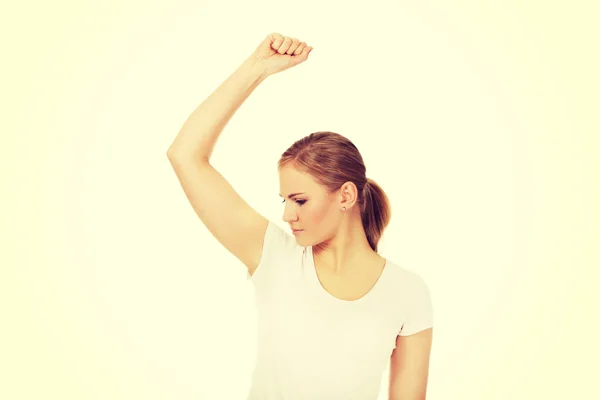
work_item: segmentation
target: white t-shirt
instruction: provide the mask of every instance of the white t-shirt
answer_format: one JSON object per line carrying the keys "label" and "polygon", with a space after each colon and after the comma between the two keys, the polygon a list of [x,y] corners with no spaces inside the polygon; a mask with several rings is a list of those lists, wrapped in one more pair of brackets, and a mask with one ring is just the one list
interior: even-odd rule
{"label": "white t-shirt", "polygon": [[420,276],[397,265],[388,260],[380,278],[371,291],[356,301],[347,301],[338,299],[325,290],[318,279],[312,256],[312,246],[300,247],[293,236],[269,220],[264,240],[261,260],[254,274],[246,276],[254,284],[258,321],[257,362],[253,372],[249,400],[377,400],[383,376],[394,348],[397,335],[410,335],[431,327],[433,322],[432,304],[428,287]]}

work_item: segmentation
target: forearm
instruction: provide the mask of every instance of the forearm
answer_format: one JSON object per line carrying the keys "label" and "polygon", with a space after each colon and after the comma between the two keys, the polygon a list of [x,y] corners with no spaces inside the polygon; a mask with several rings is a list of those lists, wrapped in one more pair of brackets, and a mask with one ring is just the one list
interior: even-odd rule
{"label": "forearm", "polygon": [[243,62],[217,89],[196,108],[183,125],[167,152],[169,157],[189,157],[208,161],[219,136],[235,112],[254,90],[266,77],[251,57]]}

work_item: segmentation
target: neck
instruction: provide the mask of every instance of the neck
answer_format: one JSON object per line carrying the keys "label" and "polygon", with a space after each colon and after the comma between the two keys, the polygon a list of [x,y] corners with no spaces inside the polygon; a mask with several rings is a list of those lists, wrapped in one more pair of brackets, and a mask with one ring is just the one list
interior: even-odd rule
{"label": "neck", "polygon": [[319,266],[327,269],[336,274],[342,274],[353,269],[365,264],[365,261],[371,260],[375,257],[380,257],[369,245],[360,217],[354,217],[342,222],[337,232],[330,239],[313,246],[313,258],[319,261]]}

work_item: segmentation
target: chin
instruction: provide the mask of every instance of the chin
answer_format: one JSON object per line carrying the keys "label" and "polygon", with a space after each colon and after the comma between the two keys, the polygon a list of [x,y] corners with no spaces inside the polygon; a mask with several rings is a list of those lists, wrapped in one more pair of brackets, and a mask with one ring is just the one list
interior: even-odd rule
{"label": "chin", "polygon": [[307,241],[306,238],[304,238],[302,234],[300,235],[293,235],[297,243],[304,246]]}

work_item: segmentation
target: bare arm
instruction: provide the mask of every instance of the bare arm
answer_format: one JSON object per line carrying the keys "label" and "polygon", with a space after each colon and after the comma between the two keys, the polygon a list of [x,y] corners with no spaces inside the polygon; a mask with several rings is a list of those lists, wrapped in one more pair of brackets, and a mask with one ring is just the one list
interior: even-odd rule
{"label": "bare arm", "polygon": [[186,121],[168,150],[167,154],[170,160],[175,159],[185,159],[192,158],[208,162],[218,138],[229,121],[242,104],[261,82],[267,77],[254,59],[248,58],[205,100],[195,110]]}
{"label": "bare arm", "polygon": [[261,82],[271,75],[306,60],[309,51],[296,40],[276,34],[271,34],[262,42],[253,55],[247,59],[190,115],[167,151],[168,158],[191,205],[205,226],[222,245],[246,265],[250,274],[254,273],[262,255],[263,238],[269,221],[261,215],[242,199],[229,183],[209,162],[214,147],[220,134],[235,112]]}
{"label": "bare arm", "polygon": [[408,336],[397,336],[396,343],[396,347],[392,353],[390,363],[389,396],[389,400],[425,400],[426,396],[428,381],[430,358],[432,343],[432,327]]}

